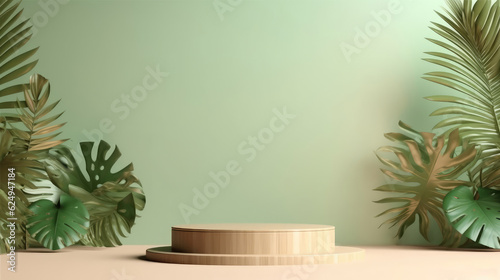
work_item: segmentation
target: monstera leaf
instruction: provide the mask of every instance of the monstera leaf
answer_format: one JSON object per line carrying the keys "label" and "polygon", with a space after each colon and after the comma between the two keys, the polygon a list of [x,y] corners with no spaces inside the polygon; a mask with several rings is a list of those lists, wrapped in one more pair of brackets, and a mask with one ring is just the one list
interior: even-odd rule
{"label": "monstera leaf", "polygon": [[500,191],[483,188],[477,189],[477,200],[475,197],[472,189],[466,186],[460,186],[448,193],[443,202],[443,207],[449,220],[452,224],[454,228],[464,235],[472,240],[489,247],[493,248],[500,249]]}
{"label": "monstera leaf", "polygon": [[396,157],[397,161],[377,155],[378,159],[389,168],[381,171],[389,178],[390,182],[375,189],[377,191],[388,192],[398,194],[375,202],[380,203],[398,203],[399,205],[388,209],[377,216],[393,214],[394,216],[382,224],[389,223],[398,227],[397,237],[401,238],[407,227],[413,224],[418,216],[420,233],[428,240],[429,223],[431,216],[436,221],[441,230],[443,237],[443,243],[458,243],[458,235],[447,221],[442,208],[442,200],[447,192],[460,185],[468,184],[458,178],[474,161],[476,157],[476,151],[474,147],[466,144],[461,145],[458,130],[454,130],[449,136],[445,144],[445,134],[435,138],[435,134],[423,132],[419,133],[400,121],[400,127],[411,136],[399,133],[388,133],[385,137],[396,142],[397,146],[380,147],[379,152],[389,152]]}
{"label": "monstera leaf", "polygon": [[[18,10],[20,2],[13,4],[13,0],[6,0],[0,2],[0,87],[22,76],[31,70],[37,64],[37,60],[29,62],[25,62],[35,54],[38,48],[34,48],[28,51],[18,52],[31,38],[31,26],[26,26],[29,19],[20,21],[23,10]],[[25,89],[25,84],[14,84],[0,90],[0,99],[7,99],[4,101],[0,102],[0,109],[17,108],[18,102],[14,99],[8,97],[21,92]],[[19,121],[19,117],[14,115],[2,114],[0,117],[0,121],[10,120]],[[25,102],[21,102],[22,106],[26,106]]]}
{"label": "monstera leaf", "polygon": [[438,109],[431,114],[444,118],[434,127],[439,128],[445,127],[451,130],[459,128],[462,137],[472,143],[482,145],[482,158],[500,155],[500,42],[499,38],[500,30],[500,23],[498,19],[500,12],[500,1],[495,1],[493,6],[489,0],[477,0],[474,5],[473,0],[448,0],[449,8],[446,15],[438,14],[446,24],[435,23],[431,29],[440,36],[442,40],[429,39],[444,51],[427,53],[433,57],[426,60],[443,68],[445,70],[428,73],[424,78],[428,80],[451,88],[459,92],[460,96],[440,95],[428,97],[429,100],[448,103],[450,106]]}
{"label": "monstera leaf", "polygon": [[51,158],[47,162],[47,171],[51,180],[58,188],[83,202],[90,214],[90,226],[87,234],[81,240],[85,245],[98,246],[112,246],[121,245],[119,237],[125,237],[130,231],[136,217],[136,211],[145,208],[145,197],[139,180],[132,174],[133,168],[132,163],[114,173],[111,170],[121,154],[117,147],[106,157],[110,149],[110,145],[102,140],[98,145],[96,158],[92,159],[93,142],[85,142],[80,144],[85,162],[87,177],[83,173],[69,149],[65,147],[57,147],[51,151]]}
{"label": "monstera leaf", "polygon": [[89,223],[89,213],[83,204],[77,199],[65,194],[61,194],[58,204],[54,204],[49,200],[40,200],[30,205],[30,210],[35,214],[28,218],[28,230],[32,237],[45,247],[54,250],[60,249],[78,242],[83,235],[86,234]]}

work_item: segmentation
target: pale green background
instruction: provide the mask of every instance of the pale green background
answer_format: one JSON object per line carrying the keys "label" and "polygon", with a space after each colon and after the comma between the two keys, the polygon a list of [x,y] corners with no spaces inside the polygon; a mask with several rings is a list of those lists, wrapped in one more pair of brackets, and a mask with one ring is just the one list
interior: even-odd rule
{"label": "pale green background", "polygon": [[[388,143],[382,133],[397,130],[397,121],[401,119],[419,129],[429,130],[437,120],[428,116],[437,105],[423,99],[427,95],[446,92],[444,88],[421,79],[422,73],[437,68],[421,60],[424,51],[435,49],[424,37],[435,36],[428,28],[431,20],[439,20],[433,10],[442,8],[444,1],[400,1],[402,9],[379,34],[348,63],[339,47],[342,42],[352,44],[357,28],[365,28],[373,19],[371,14],[387,8],[389,0],[337,1],[291,0],[243,1],[221,21],[211,1],[74,1],[59,6],[59,12],[48,16],[47,24],[39,27],[30,45],[41,47],[37,55],[40,61],[35,70],[51,80],[53,100],[63,98],[58,108],[64,111],[64,136],[72,138],[71,147],[86,139],[81,131],[97,129],[101,119],[109,118],[116,127],[113,132],[104,134],[104,139],[119,146],[123,154],[122,164],[132,161],[147,194],[147,204],[125,244],[170,244],[170,226],[184,223],[178,203],[191,203],[194,188],[200,189],[211,180],[207,173],[222,170],[230,159],[240,162],[243,170],[198,216],[192,216],[191,223],[253,222],[314,223],[336,225],[338,244],[393,244],[395,231],[377,227],[384,219],[373,217],[388,206],[371,203],[383,196],[371,190],[384,182],[374,150]],[[240,143],[268,125],[273,109],[285,107],[297,117],[250,163],[236,150]],[[142,83],[147,67],[157,67],[171,74],[155,89],[122,121],[110,108],[112,102]],[[23,1],[26,17],[44,11],[37,1]],[[403,243],[422,243],[413,226]]]}

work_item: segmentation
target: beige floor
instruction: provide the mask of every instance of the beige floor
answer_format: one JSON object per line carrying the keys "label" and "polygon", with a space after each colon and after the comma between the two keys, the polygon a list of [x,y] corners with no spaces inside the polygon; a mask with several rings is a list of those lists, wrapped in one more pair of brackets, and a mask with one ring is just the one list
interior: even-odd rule
{"label": "beige floor", "polygon": [[119,280],[180,279],[212,279],[222,280],[226,279],[237,280],[241,279],[262,280],[272,279],[277,280],[352,279],[425,279],[454,280],[500,280],[500,251],[454,251],[414,247],[363,247],[366,251],[365,260],[356,263],[333,265],[303,266],[204,266],[155,263],[143,260],[146,249],[153,246],[124,246],[115,248],[69,248],[59,251],[45,251],[21,252],[17,254],[17,273],[8,272],[5,254],[0,257],[0,280],[33,279],[69,280],[76,279]]}

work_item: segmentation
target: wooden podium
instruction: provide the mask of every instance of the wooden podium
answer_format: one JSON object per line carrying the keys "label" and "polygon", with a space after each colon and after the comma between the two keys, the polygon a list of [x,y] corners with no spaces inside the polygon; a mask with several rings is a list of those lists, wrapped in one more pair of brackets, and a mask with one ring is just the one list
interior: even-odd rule
{"label": "wooden podium", "polygon": [[326,225],[285,224],[201,224],[199,225],[182,225],[172,227],[172,246],[151,248],[146,251],[146,258],[153,261],[183,264],[224,265],[290,265],[313,264],[333,264],[358,260],[364,258],[364,250],[358,248],[335,246],[335,227]]}

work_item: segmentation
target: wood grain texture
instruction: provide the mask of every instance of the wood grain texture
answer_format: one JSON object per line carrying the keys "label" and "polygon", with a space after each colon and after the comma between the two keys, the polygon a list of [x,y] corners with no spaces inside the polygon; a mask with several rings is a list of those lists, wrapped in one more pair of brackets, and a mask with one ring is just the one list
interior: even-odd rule
{"label": "wood grain texture", "polygon": [[173,251],[181,253],[220,254],[245,254],[278,255],[283,254],[287,255],[300,254],[318,254],[333,253],[335,246],[335,228],[332,226],[318,225],[286,224],[213,224],[209,225],[194,225],[178,226],[172,227],[172,247]]}
{"label": "wood grain texture", "polygon": [[172,227],[172,246],[152,248],[146,251],[146,258],[153,261],[184,264],[223,265],[290,265],[313,264],[333,264],[361,260],[364,256],[364,250],[356,248],[335,246],[335,227],[327,225],[281,224],[206,224],[204,225],[184,225]]}
{"label": "wood grain texture", "polygon": [[337,246],[334,253],[324,254],[300,255],[301,254],[291,255],[259,255],[221,254],[205,254],[183,253],[173,252],[170,246],[147,249],[146,254],[146,259],[154,261],[168,263],[206,265],[300,265],[323,264],[334,264],[345,263],[362,260],[364,257],[365,250],[351,247],[343,247]]}

